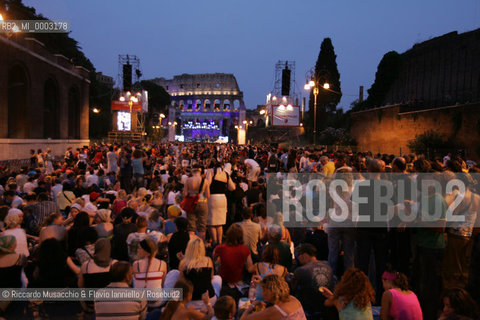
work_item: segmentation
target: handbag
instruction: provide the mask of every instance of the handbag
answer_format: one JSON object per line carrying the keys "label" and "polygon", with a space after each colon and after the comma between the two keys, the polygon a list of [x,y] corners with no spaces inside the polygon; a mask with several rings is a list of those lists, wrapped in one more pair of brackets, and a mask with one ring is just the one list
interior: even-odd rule
{"label": "handbag", "polygon": [[199,200],[200,194],[201,191],[204,183],[203,177],[197,194],[194,196],[187,195],[182,201],[179,206],[187,213],[192,213],[194,212]]}
{"label": "handbag", "polygon": [[187,195],[182,201],[180,204],[180,206],[184,211],[188,213],[192,213],[194,212],[199,199],[199,194],[194,195],[196,196],[191,196]]}

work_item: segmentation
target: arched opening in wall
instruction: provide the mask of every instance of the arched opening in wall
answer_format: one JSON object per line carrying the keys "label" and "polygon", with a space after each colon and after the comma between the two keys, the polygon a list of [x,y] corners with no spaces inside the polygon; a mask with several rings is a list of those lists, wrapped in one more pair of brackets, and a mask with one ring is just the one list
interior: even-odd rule
{"label": "arched opening in wall", "polygon": [[185,103],[184,105],[184,100],[180,100],[179,102],[179,106],[181,111],[184,111],[184,107]]}
{"label": "arched opening in wall", "polygon": [[54,139],[59,138],[59,129],[60,125],[59,120],[59,100],[58,87],[55,80],[50,78],[45,82],[44,89],[43,112],[43,138],[50,138]]}
{"label": "arched opening in wall", "polygon": [[196,109],[197,111],[201,110],[202,106],[202,101],[199,99],[197,99],[196,102]]}
{"label": "arched opening in wall", "polygon": [[80,95],[77,87],[73,87],[69,89],[68,98],[68,139],[80,139],[80,134],[81,112]]}
{"label": "arched opening in wall", "polygon": [[206,101],[205,99],[205,104],[204,106],[206,110],[209,110],[211,107],[211,102],[208,98]]}
{"label": "arched opening in wall", "polygon": [[20,65],[12,67],[8,74],[7,100],[8,110],[8,138],[27,138],[27,119],[26,119],[28,87],[27,76],[25,71]]}
{"label": "arched opening in wall", "polygon": [[219,111],[220,109],[220,101],[219,99],[215,99],[214,102],[214,107],[215,111]]}
{"label": "arched opening in wall", "polygon": [[265,125],[264,120],[262,119],[258,119],[257,122],[256,126],[259,127],[264,127]]}
{"label": "arched opening in wall", "polygon": [[230,100],[226,99],[225,101],[224,99],[223,105],[223,109],[226,110],[230,110]]}
{"label": "arched opening in wall", "polygon": [[187,110],[191,111],[193,107],[193,102],[192,100],[188,100],[187,103]]}
{"label": "arched opening in wall", "polygon": [[234,100],[234,105],[233,103],[234,107],[234,110],[237,111],[239,110],[240,106],[240,101],[238,100]]}

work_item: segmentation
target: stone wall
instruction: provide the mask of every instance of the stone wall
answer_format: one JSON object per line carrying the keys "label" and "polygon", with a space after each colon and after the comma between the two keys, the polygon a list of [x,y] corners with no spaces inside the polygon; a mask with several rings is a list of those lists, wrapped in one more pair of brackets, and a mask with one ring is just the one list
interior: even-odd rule
{"label": "stone wall", "polygon": [[68,147],[72,147],[74,149],[82,147],[90,144],[90,140],[74,140],[52,139],[0,139],[0,161],[9,160],[28,159],[30,155],[30,150],[32,149],[36,151],[41,148],[44,152],[47,148],[51,148],[53,156],[60,157],[64,155]]}
{"label": "stone wall", "polygon": [[475,159],[480,159],[480,110],[480,103],[445,107],[406,112],[403,105],[394,105],[352,113],[352,121],[351,134],[358,144],[358,150],[385,153],[398,155],[410,152],[407,146],[408,141],[429,130],[434,130],[446,138],[453,137],[455,141],[466,149],[468,155]]}
{"label": "stone wall", "polygon": [[73,65],[66,57],[48,51],[44,44],[33,38],[11,37],[0,35],[0,98],[0,139],[89,139],[89,71],[81,67]]}
{"label": "stone wall", "polygon": [[385,105],[401,103],[408,103],[418,109],[432,106],[436,107],[471,103],[480,101],[480,29],[460,34],[452,32],[415,45],[409,50],[402,54],[402,65],[398,77],[391,87],[384,101]]}

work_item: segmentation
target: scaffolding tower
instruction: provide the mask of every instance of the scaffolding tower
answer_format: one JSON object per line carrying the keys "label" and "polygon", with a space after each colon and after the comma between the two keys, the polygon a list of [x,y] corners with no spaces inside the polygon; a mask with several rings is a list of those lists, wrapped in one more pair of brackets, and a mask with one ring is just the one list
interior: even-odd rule
{"label": "scaffolding tower", "polygon": [[123,90],[124,86],[124,76],[123,72],[124,68],[124,65],[132,65],[132,89],[136,82],[138,83],[142,75],[140,64],[140,59],[135,55],[124,54],[120,54],[118,58],[118,77],[117,82],[121,91]]}
{"label": "scaffolding tower", "polygon": [[274,86],[273,95],[278,96],[282,96],[282,76],[284,69],[290,69],[290,79],[288,79],[290,91],[288,96],[292,98],[294,102],[297,97],[296,87],[295,74],[295,61],[279,60],[275,65],[275,79]]}

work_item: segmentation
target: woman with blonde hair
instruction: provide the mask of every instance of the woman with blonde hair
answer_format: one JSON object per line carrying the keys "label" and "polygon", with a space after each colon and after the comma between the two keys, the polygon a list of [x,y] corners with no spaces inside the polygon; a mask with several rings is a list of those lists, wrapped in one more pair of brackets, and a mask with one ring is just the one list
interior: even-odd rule
{"label": "woman with blonde hair", "polygon": [[113,216],[116,218],[123,208],[127,206],[127,194],[125,190],[124,189],[120,189],[117,193],[117,196],[113,203]]}
{"label": "woman with blonde hair", "polygon": [[283,278],[277,275],[269,275],[262,279],[259,283],[266,301],[267,301],[274,305],[258,312],[252,313],[258,304],[265,308],[265,303],[259,302],[250,305],[241,318],[241,320],[268,319],[275,320],[273,319],[296,320],[306,320],[305,313],[300,302],[295,297],[290,294],[289,286]]}
{"label": "woman with blonde hair", "polygon": [[[165,281],[165,277],[167,273],[167,266],[166,262],[155,258],[158,251],[157,243],[150,237],[147,237],[141,241],[140,240],[138,251],[139,260],[137,260],[133,263],[134,281],[134,288],[155,288],[159,289],[163,287]],[[161,305],[162,299],[149,303],[149,307],[157,307]]]}
{"label": "woman with blonde hair", "polygon": [[216,302],[216,297],[220,297],[220,291],[222,284],[222,278],[219,276],[214,276],[214,267],[213,262],[210,258],[206,256],[205,248],[203,240],[197,237],[194,237],[188,242],[185,254],[179,265],[180,277],[189,280],[194,286],[192,300],[189,304],[193,306],[194,308],[202,306],[202,294],[208,292],[211,303]]}
{"label": "woman with blonde hair", "polygon": [[156,209],[159,210],[163,209],[162,208],[163,202],[163,194],[159,191],[155,191],[153,194],[153,198],[151,206]]}
{"label": "woman with blonde hair", "polygon": [[136,195],[137,195],[137,199],[140,203],[142,202],[144,198],[148,193],[147,189],[144,187],[142,187],[138,189]]}

